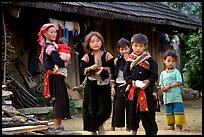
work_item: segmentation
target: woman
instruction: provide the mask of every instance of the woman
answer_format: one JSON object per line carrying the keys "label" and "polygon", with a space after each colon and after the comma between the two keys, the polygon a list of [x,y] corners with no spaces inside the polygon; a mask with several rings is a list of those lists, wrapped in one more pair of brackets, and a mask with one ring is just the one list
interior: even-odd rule
{"label": "woman", "polygon": [[47,23],[49,24],[44,24],[41,28],[38,34],[39,38],[38,40],[40,45],[41,45],[41,49],[40,60],[43,65],[45,72],[46,77],[44,81],[44,94],[45,98],[52,99],[53,101],[53,107],[54,123],[54,127],[49,129],[54,130],[64,130],[61,124],[62,119],[66,117],[67,118],[71,117],[70,116],[69,100],[68,95],[67,89],[65,83],[65,79],[67,75],[67,71],[60,72],[58,71],[53,72],[55,63],[57,66],[61,67],[65,67],[65,62],[61,59],[57,49],[58,46],[55,42],[57,34],[56,28],[54,24]]}

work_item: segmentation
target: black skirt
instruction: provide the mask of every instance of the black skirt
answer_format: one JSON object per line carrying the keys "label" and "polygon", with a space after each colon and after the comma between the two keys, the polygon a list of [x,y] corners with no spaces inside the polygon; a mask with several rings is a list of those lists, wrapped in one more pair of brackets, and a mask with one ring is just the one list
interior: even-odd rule
{"label": "black skirt", "polygon": [[91,131],[93,132],[98,130],[99,126],[105,122],[108,118],[110,118],[112,106],[111,105],[111,89],[110,84],[106,85],[97,85],[97,81],[90,81],[88,78],[86,83],[84,92],[83,109],[83,130],[87,131]]}
{"label": "black skirt", "polygon": [[63,76],[54,75],[50,75],[50,88],[51,96],[55,98],[55,100],[53,102],[53,112],[54,118],[70,118],[71,116],[70,111],[69,98],[67,89],[65,83],[65,77]]}

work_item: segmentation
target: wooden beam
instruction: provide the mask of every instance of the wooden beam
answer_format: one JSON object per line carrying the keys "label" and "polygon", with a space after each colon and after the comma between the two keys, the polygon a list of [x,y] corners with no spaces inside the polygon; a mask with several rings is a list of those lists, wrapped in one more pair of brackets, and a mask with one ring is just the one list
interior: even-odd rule
{"label": "wooden beam", "polygon": [[47,128],[50,126],[46,125],[38,125],[34,126],[26,126],[14,127],[4,128],[2,129],[2,133],[8,133],[15,134],[28,132],[37,131],[49,129]]}

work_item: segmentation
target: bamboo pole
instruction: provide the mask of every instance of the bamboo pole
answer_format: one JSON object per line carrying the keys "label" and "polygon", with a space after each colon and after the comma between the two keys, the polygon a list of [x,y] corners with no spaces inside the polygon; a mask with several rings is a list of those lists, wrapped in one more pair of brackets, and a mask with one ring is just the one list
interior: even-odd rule
{"label": "bamboo pole", "polygon": [[4,35],[4,43],[5,47],[4,52],[5,53],[4,56],[4,62],[3,60],[4,64],[4,73],[3,84],[6,85],[6,60],[7,52],[7,48],[6,35],[5,21],[4,18],[4,11],[2,7],[2,20]]}

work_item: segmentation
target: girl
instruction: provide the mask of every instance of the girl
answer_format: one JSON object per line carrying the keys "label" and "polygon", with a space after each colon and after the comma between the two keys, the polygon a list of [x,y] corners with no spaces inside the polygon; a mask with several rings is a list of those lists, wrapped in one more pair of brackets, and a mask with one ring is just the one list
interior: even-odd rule
{"label": "girl", "polygon": [[[126,116],[127,130],[129,130],[128,127],[128,118],[127,120],[128,112],[128,105],[126,99],[126,97],[124,96],[126,85],[126,81],[124,80],[123,73],[123,68],[130,53],[130,43],[127,39],[123,38],[121,38],[118,42],[117,46],[119,54],[119,56],[114,60],[115,66],[115,68],[112,79],[113,79],[112,84],[111,93],[114,98],[113,103],[113,110],[112,119],[111,130],[114,131],[115,131],[115,127],[125,127],[125,114]],[[126,111],[126,115],[125,113]]]}
{"label": "girl", "polygon": [[90,32],[85,38],[84,46],[87,53],[85,54],[81,60],[81,68],[85,76],[86,74],[87,76],[87,80],[85,86],[84,92],[83,109],[83,128],[84,130],[92,132],[92,134],[97,134],[96,132],[98,129],[98,134],[102,135],[105,134],[105,130],[103,126],[103,123],[110,117],[111,111],[111,94],[110,77],[110,73],[113,72],[114,64],[114,59],[112,55],[108,52],[104,51],[104,43],[103,38],[100,33],[96,32]]}
{"label": "girl", "polygon": [[164,63],[166,67],[166,69],[165,70],[161,72],[160,77],[159,83],[161,87],[161,89],[163,93],[163,99],[165,107],[166,117],[166,123],[169,127],[165,129],[170,130],[175,130],[174,124],[175,125],[176,123],[176,130],[182,130],[183,126],[186,125],[186,121],[184,113],[184,107],[181,93],[182,77],[178,69],[175,68],[176,63],[177,59],[177,55],[175,51],[171,50],[169,50],[164,53]]}
{"label": "girl", "polygon": [[54,24],[53,24],[47,23],[49,24],[44,24],[41,28],[38,34],[39,38],[38,40],[40,45],[42,46],[41,49],[40,60],[42,63],[45,70],[45,73],[46,77],[44,81],[44,93],[49,93],[50,91],[50,97],[49,94],[45,94],[46,99],[47,98],[52,98],[53,100],[53,107],[54,123],[54,127],[49,130],[55,131],[60,130],[64,130],[61,124],[62,119],[66,117],[66,118],[70,118],[69,100],[68,95],[67,89],[65,83],[65,78],[67,74],[63,73],[53,73],[54,67],[55,64],[59,66],[60,67],[65,67],[65,62],[61,59],[57,50],[57,45],[55,42],[57,34],[56,28]]}
{"label": "girl", "polygon": [[136,135],[139,127],[140,118],[141,118],[143,127],[144,127],[146,135],[156,135],[158,130],[157,124],[155,120],[155,116],[154,99],[153,92],[152,88],[158,78],[158,66],[147,50],[148,44],[148,40],[146,36],[142,34],[135,34],[131,39],[131,44],[133,52],[130,55],[125,65],[124,70],[124,77],[128,86],[130,89],[128,96],[129,102],[129,127],[132,131],[132,135]]}

